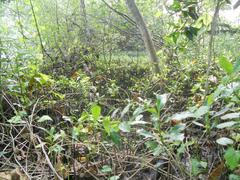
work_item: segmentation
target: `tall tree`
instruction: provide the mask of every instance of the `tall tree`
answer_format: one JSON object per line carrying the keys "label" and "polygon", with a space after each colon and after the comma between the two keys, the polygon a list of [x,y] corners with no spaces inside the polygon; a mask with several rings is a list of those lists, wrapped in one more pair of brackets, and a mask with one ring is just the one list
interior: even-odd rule
{"label": "tall tree", "polygon": [[84,34],[85,44],[86,42],[89,46],[90,42],[90,32],[88,22],[86,11],[85,0],[80,0],[80,11],[83,22]]}
{"label": "tall tree", "polygon": [[158,73],[160,72],[159,61],[156,52],[153,42],[152,38],[149,31],[148,30],[143,18],[134,0],[126,0],[126,4],[133,17],[134,18],[137,25],[139,29],[144,42],[145,47],[148,53],[148,55],[150,59],[153,63],[154,64],[155,72]]}

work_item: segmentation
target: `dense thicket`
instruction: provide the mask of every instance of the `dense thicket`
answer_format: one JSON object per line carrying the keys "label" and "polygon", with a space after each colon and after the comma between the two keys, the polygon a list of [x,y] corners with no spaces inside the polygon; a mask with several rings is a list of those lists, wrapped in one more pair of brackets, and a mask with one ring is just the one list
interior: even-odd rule
{"label": "dense thicket", "polygon": [[235,6],[234,12],[239,11],[239,7],[227,0],[185,0],[181,1],[139,0],[1,0],[0,4],[0,131],[0,179],[144,179],[227,179],[236,180],[240,178],[240,78],[240,32],[239,21],[229,22],[220,15]]}

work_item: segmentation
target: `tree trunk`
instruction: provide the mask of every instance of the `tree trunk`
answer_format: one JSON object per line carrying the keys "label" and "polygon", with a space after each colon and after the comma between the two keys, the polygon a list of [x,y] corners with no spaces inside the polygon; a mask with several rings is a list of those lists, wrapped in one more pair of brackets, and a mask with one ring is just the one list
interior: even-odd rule
{"label": "tree trunk", "polygon": [[240,0],[238,0],[233,7],[235,9],[239,7],[240,5]]}
{"label": "tree trunk", "polygon": [[87,17],[85,4],[85,0],[80,0],[80,9],[81,17],[83,21],[84,35],[84,40],[87,45],[91,44],[90,43],[90,31],[89,29]]}
{"label": "tree trunk", "polygon": [[144,42],[145,47],[147,52],[150,59],[153,63],[154,64],[155,72],[158,73],[160,72],[159,62],[158,57],[157,57],[155,48],[153,43],[152,38],[149,32],[141,14],[139,11],[138,7],[136,5],[134,0],[126,0],[126,4],[133,17],[134,18],[137,25],[139,29]]}

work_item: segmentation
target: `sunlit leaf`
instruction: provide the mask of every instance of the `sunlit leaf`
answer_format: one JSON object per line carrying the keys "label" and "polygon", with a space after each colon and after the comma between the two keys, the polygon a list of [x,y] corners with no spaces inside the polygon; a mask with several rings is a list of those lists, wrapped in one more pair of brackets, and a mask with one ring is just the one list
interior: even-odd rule
{"label": "sunlit leaf", "polygon": [[174,114],[171,118],[171,119],[179,121],[187,118],[194,117],[194,114],[193,113],[188,111],[184,111],[184,112]]}
{"label": "sunlit leaf", "polygon": [[227,114],[223,116],[221,116],[222,121],[223,120],[230,119],[235,119],[240,118],[240,113],[231,113]]}
{"label": "sunlit leaf", "polygon": [[170,94],[166,94],[158,95],[157,93],[156,98],[157,98],[156,105],[157,110],[159,113],[162,108],[163,108],[167,101],[167,99],[169,95]]}
{"label": "sunlit leaf", "polygon": [[103,126],[108,135],[110,135],[111,129],[111,122],[109,117],[107,117],[103,119]]}
{"label": "sunlit leaf", "polygon": [[154,137],[150,132],[143,129],[139,129],[138,131],[137,129],[137,133],[140,135],[144,136],[146,138]]}
{"label": "sunlit leaf", "polygon": [[101,114],[101,107],[95,104],[94,103],[91,107],[91,113],[93,117],[94,120],[98,120]]}
{"label": "sunlit leaf", "polygon": [[233,144],[233,140],[225,137],[223,137],[218,139],[217,138],[216,142],[221,145],[227,146],[228,145]]}
{"label": "sunlit leaf", "polygon": [[112,171],[111,167],[107,165],[106,165],[102,166],[102,167],[100,171],[103,173],[108,173]]}
{"label": "sunlit leaf", "polygon": [[123,122],[121,122],[119,126],[119,129],[124,132],[130,132],[131,128],[130,123],[125,121]]}
{"label": "sunlit leaf", "polygon": [[210,14],[206,13],[202,15],[203,24],[206,26],[209,26],[211,24],[212,18]]}
{"label": "sunlit leaf", "polygon": [[128,104],[123,110],[121,113],[121,114],[120,118],[124,118],[123,117],[129,110],[132,104]]}
{"label": "sunlit leaf", "polygon": [[219,129],[226,128],[227,127],[231,127],[237,123],[238,122],[232,121],[228,121],[230,122],[225,122],[217,125],[216,127]]}
{"label": "sunlit leaf", "polygon": [[209,106],[201,106],[201,107],[197,109],[194,113],[194,115],[196,118],[200,118],[201,117],[209,111]]}
{"label": "sunlit leaf", "polygon": [[42,122],[49,121],[53,121],[51,117],[47,115],[44,115],[40,118],[39,119],[37,122]]}
{"label": "sunlit leaf", "polygon": [[119,180],[120,178],[120,176],[111,176],[109,180]]}
{"label": "sunlit leaf", "polygon": [[222,69],[229,74],[231,74],[233,71],[233,66],[231,62],[227,60],[227,58],[223,56],[222,55],[219,59],[219,64]]}
{"label": "sunlit leaf", "polygon": [[8,121],[9,123],[18,124],[18,123],[22,123],[22,117],[18,115],[14,116],[10,119]]}
{"label": "sunlit leaf", "polygon": [[144,107],[140,106],[139,107],[135,109],[133,113],[133,117],[135,117],[142,113],[143,111],[144,113]]}

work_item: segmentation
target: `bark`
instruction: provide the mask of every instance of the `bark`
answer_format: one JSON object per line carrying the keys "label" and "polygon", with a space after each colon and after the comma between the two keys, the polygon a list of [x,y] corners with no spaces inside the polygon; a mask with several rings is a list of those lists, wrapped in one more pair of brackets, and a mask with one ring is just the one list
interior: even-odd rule
{"label": "bark", "polygon": [[88,24],[87,16],[86,11],[85,0],[80,0],[80,10],[81,16],[83,20],[84,33],[85,37],[84,36],[85,42],[86,43],[89,45],[90,43],[90,32]]}
{"label": "bark", "polygon": [[238,0],[233,7],[235,9],[239,7],[240,5],[240,0]]}
{"label": "bark", "polygon": [[126,4],[133,17],[134,18],[137,25],[139,29],[144,42],[145,47],[147,52],[150,59],[153,63],[154,64],[155,72],[158,73],[160,72],[159,62],[153,42],[152,38],[149,31],[148,31],[147,27],[139,10],[134,0],[126,0]]}
{"label": "bark", "polygon": [[210,38],[209,42],[208,55],[207,69],[206,76],[207,78],[205,84],[205,99],[206,97],[209,92],[209,77],[212,64],[212,61],[213,57],[212,57],[214,54],[214,36],[216,32],[217,23],[217,19],[219,15],[220,6],[221,4],[220,5],[220,0],[218,0],[215,9],[211,25]]}

